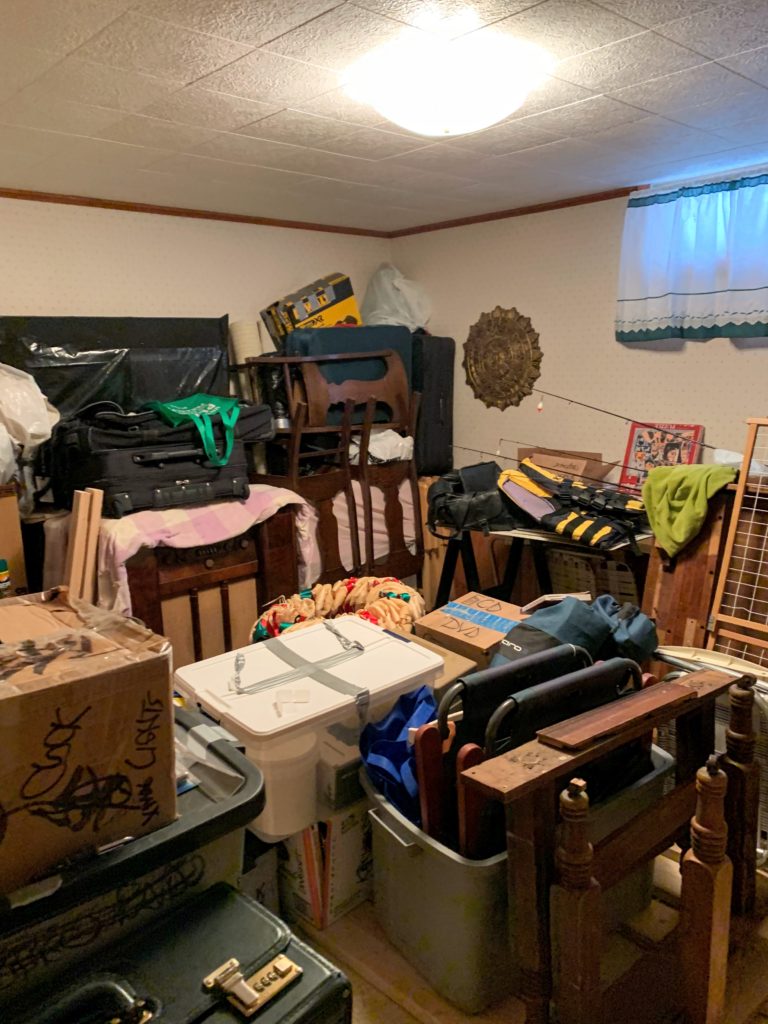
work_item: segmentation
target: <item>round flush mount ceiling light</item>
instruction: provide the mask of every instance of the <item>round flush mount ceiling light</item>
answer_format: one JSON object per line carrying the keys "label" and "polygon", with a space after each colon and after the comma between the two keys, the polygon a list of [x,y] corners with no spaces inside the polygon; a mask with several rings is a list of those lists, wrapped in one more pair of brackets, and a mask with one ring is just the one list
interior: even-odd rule
{"label": "round flush mount ceiling light", "polygon": [[349,96],[372,107],[393,123],[420,135],[441,137],[467,134],[484,129],[506,118],[523,104],[529,92],[544,81],[556,62],[550,53],[535,45],[489,28],[472,29],[480,21],[466,10],[458,18],[425,19],[418,28],[406,28],[394,39],[372,50],[352,65],[342,76],[343,87]]}

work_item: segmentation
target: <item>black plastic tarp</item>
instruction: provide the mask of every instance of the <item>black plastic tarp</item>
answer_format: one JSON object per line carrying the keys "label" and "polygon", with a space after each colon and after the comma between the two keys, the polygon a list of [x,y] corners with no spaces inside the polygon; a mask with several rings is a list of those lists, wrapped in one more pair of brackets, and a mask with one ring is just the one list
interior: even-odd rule
{"label": "black plastic tarp", "polygon": [[152,399],[164,401],[196,393],[228,394],[227,357],[228,316],[217,318],[39,317],[0,317],[0,361],[30,373],[51,402],[65,418],[92,402],[106,400],[116,402],[127,412],[135,411]]}

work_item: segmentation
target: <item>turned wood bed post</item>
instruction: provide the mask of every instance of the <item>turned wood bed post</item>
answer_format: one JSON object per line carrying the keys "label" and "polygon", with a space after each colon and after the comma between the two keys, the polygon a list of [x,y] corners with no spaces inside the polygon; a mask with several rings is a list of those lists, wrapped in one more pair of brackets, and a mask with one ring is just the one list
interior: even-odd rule
{"label": "turned wood bed post", "polygon": [[560,812],[562,821],[555,861],[558,879],[551,892],[554,994],[559,1024],[598,1024],[602,1014],[602,998],[600,980],[600,967],[602,940],[601,905],[601,887],[592,875],[593,848],[588,838],[589,801],[584,780],[574,778],[560,796]]}
{"label": "turned wood bed post", "polygon": [[728,779],[728,797],[725,810],[728,832],[727,852],[733,866],[732,912],[738,916],[754,912],[756,893],[757,845],[760,771],[755,758],[756,735],[753,724],[754,690],[755,676],[745,675],[732,685],[729,692],[730,704],[730,718],[726,733],[726,755],[719,761]]}
{"label": "turned wood bed post", "polygon": [[696,811],[691,821],[691,846],[683,858],[682,873],[680,955],[686,1024],[720,1024],[724,1015],[733,869],[726,852],[728,832],[724,814],[724,801],[728,780],[726,774],[719,766],[717,756],[712,754],[705,767],[698,770],[696,784],[698,796]]}

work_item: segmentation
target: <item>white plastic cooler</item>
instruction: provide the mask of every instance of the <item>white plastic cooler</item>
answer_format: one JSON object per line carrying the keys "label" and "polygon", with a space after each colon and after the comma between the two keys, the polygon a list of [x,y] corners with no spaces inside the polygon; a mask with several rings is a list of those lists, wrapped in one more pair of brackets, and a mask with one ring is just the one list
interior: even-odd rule
{"label": "white plastic cooler", "polygon": [[227,728],[244,743],[247,756],[261,769],[265,779],[266,805],[251,827],[265,841],[275,841],[297,832],[317,820],[316,773],[320,736],[331,724],[344,723],[352,726],[382,717],[401,694],[438,680],[444,661],[438,654],[361,619],[346,617],[313,626],[178,669],[173,680],[176,688],[182,696]]}

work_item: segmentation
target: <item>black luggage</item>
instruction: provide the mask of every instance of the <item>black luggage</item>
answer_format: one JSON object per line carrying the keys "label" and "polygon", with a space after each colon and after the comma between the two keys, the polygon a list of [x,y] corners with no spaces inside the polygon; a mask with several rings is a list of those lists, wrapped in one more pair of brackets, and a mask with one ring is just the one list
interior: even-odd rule
{"label": "black luggage", "polygon": [[111,1021],[156,1021],[160,1024],[231,1024],[247,1016],[236,1007],[240,999],[256,1011],[259,1024],[346,1024],[351,1021],[351,988],[346,976],[293,935],[287,926],[253,899],[221,883],[146,929],[106,950],[73,981],[72,973],[60,987],[54,982],[10,1008],[4,1024],[107,1024]]}
{"label": "black luggage", "polygon": [[[244,443],[267,440],[274,435],[271,412],[265,405],[243,405],[235,427],[236,438],[228,463],[221,467],[213,466],[206,456],[201,438],[194,423],[172,428],[154,411],[125,415],[120,408],[110,403],[100,403],[84,410],[76,417],[59,424],[55,429],[50,448],[50,474],[55,504],[71,508],[73,491],[91,486],[104,491],[103,515],[115,517],[147,509],[160,509],[248,497],[248,469]],[[213,428],[217,447],[222,451],[225,440],[223,426],[218,422]]]}
{"label": "black luggage", "polygon": [[415,440],[415,459],[418,475],[441,475],[450,471],[453,465],[453,406],[455,341],[450,338],[435,337],[417,332],[413,336],[413,389],[421,394],[419,417]]}

